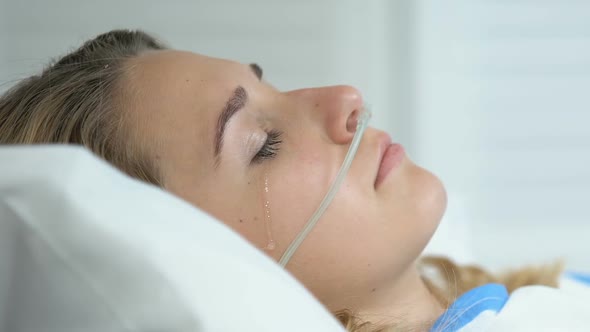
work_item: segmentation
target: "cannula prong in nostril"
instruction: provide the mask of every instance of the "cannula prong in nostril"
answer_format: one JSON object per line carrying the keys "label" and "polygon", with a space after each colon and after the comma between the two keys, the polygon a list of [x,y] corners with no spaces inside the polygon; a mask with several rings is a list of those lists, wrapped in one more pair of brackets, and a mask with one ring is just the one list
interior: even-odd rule
{"label": "cannula prong in nostril", "polygon": [[349,116],[346,123],[346,128],[348,132],[353,133],[356,131],[358,122],[358,110],[354,110]]}

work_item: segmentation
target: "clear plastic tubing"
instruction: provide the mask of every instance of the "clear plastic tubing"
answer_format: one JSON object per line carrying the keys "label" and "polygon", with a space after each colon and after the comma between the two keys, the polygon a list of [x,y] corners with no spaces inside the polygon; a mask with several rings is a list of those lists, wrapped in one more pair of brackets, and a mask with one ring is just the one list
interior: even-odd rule
{"label": "clear plastic tubing", "polygon": [[307,222],[302,230],[292,242],[287,249],[279,261],[279,264],[283,267],[285,267],[295,252],[304,240],[308,234],[313,228],[321,217],[339,189],[346,175],[355,156],[362,138],[371,116],[371,112],[366,108],[362,108],[358,116],[357,121],[356,131],[344,160],[330,188],[318,207]]}

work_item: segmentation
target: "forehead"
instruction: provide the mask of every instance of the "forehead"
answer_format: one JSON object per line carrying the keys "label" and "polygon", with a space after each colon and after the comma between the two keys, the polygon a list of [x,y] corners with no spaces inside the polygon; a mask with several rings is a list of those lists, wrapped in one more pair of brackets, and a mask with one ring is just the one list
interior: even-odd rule
{"label": "forehead", "polygon": [[[218,115],[238,82],[246,79],[252,75],[248,66],[234,62],[183,51],[166,50],[149,52],[130,61],[126,87],[130,89],[131,102],[127,103],[132,124],[140,139],[156,149],[161,148],[156,153],[164,157],[168,154],[175,153],[182,154],[181,147],[189,148],[198,153],[212,154],[212,144],[195,144],[199,142],[207,142],[211,140]],[[174,156],[167,156],[172,158],[162,158],[170,161]]]}
{"label": "forehead", "polygon": [[190,74],[192,70],[196,70],[201,75],[214,77],[223,74],[224,69],[228,69],[239,70],[243,65],[236,62],[218,58],[210,57],[192,52],[177,50],[159,50],[157,51],[149,51],[136,58],[136,64],[140,64],[146,72],[161,74],[170,73],[179,74],[181,73]]}
{"label": "forehead", "polygon": [[169,95],[177,95],[184,91],[190,91],[191,95],[195,95],[202,100],[209,100],[208,96],[218,97],[215,89],[231,89],[230,83],[237,80],[242,76],[248,74],[246,66],[240,63],[184,51],[166,50],[162,51],[155,51],[144,54],[133,60],[134,84],[140,84],[142,90],[153,92],[160,91],[159,97],[163,97],[165,93]]}

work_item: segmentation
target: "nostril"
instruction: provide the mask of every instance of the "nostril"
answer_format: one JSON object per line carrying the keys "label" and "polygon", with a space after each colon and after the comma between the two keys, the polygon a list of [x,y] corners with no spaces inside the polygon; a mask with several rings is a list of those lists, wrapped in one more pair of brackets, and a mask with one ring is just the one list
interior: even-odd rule
{"label": "nostril", "polygon": [[356,132],[356,129],[358,121],[358,110],[354,110],[349,116],[346,123],[346,128],[348,132],[352,133]]}

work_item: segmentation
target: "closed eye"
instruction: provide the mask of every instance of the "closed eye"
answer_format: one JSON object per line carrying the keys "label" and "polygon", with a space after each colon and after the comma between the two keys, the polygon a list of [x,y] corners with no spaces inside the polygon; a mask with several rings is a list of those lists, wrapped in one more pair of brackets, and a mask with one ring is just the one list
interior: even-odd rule
{"label": "closed eye", "polygon": [[283,132],[276,130],[272,130],[267,133],[267,137],[265,142],[263,145],[253,158],[250,164],[257,164],[262,162],[266,160],[274,158],[277,154],[280,148],[282,142],[281,137]]}

